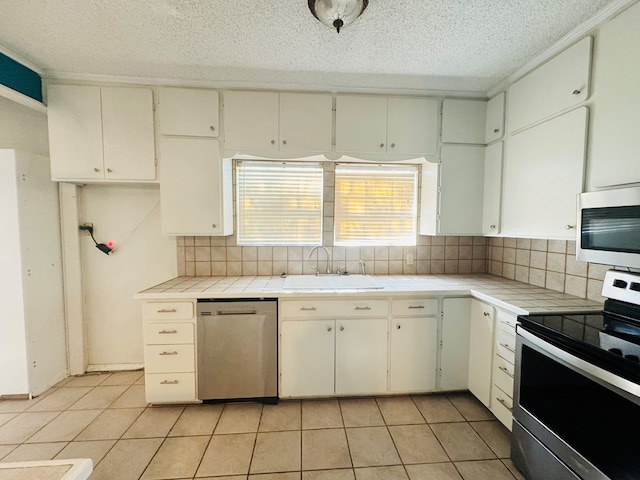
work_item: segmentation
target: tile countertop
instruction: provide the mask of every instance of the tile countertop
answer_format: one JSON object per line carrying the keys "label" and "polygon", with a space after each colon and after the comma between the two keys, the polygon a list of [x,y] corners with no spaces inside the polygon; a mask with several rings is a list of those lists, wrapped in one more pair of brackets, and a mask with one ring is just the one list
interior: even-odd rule
{"label": "tile countertop", "polygon": [[32,461],[9,463],[0,463],[0,480],[87,480],[93,471],[91,459],[71,459],[69,460]]}
{"label": "tile countertop", "polygon": [[177,277],[137,293],[134,298],[144,300],[194,299],[205,298],[252,298],[271,297],[284,298],[353,296],[358,295],[381,297],[413,296],[423,294],[435,296],[470,296],[517,314],[523,314],[543,312],[573,312],[596,311],[603,309],[602,303],[539,287],[495,276],[483,274],[473,275],[398,275],[370,276],[385,287],[381,289],[348,289],[332,290],[322,289],[288,290],[284,289],[285,278],[277,276],[182,277]]}

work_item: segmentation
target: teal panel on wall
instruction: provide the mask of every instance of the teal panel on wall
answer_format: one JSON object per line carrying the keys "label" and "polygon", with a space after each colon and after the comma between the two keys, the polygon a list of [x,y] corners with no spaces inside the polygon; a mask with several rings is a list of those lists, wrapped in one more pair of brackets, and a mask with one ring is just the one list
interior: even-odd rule
{"label": "teal panel on wall", "polygon": [[12,89],[30,97],[42,103],[42,85],[41,78],[37,73],[0,52],[0,83]]}

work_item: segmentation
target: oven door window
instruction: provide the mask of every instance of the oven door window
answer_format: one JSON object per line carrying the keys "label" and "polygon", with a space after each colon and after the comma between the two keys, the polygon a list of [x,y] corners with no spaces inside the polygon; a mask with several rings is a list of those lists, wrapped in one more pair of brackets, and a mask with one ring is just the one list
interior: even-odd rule
{"label": "oven door window", "polygon": [[583,375],[526,345],[522,345],[520,384],[520,405],[611,479],[627,479],[638,478],[640,471],[640,406]]}
{"label": "oven door window", "polygon": [[640,253],[640,206],[623,206],[619,207],[593,208],[582,209],[581,248],[592,250],[614,251],[626,253]]}

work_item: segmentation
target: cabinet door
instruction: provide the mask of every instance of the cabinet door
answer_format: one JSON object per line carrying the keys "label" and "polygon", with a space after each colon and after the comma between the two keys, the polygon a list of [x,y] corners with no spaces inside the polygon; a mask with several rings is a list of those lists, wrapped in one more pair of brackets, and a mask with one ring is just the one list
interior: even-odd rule
{"label": "cabinet door", "polygon": [[418,318],[393,318],[391,326],[389,390],[393,392],[412,392],[417,391],[424,392],[434,390],[436,385],[437,337],[437,317],[422,317]]}
{"label": "cabinet door", "polygon": [[500,215],[501,205],[502,181],[503,142],[500,141],[486,147],[485,154],[484,169],[483,216],[482,233],[486,235],[495,235],[500,233]]}
{"label": "cabinet door", "polygon": [[474,235],[482,232],[483,199],[484,181],[484,160],[485,148],[480,146],[444,145],[441,150],[440,183],[439,234],[464,235]]}
{"label": "cabinet door", "polygon": [[354,394],[382,393],[387,391],[387,333],[388,323],[387,319],[367,319],[341,320],[336,320],[335,393],[339,395]]}
{"label": "cabinet door", "polygon": [[226,161],[229,165],[223,165],[219,152],[218,140],[204,138],[162,137],[160,141],[161,161],[161,179],[160,184],[162,233],[172,235],[227,235],[232,233],[231,178],[231,169],[230,160]]}
{"label": "cabinet door", "polygon": [[217,91],[179,88],[160,88],[159,93],[159,126],[160,134],[165,135],[199,136],[206,137],[219,137],[219,95]]}
{"label": "cabinet door", "polygon": [[316,94],[280,93],[279,127],[280,151],[328,152],[332,150],[332,96]]}
{"label": "cabinet door", "polygon": [[469,346],[470,324],[470,298],[444,298],[443,303],[441,367],[440,389],[445,390],[459,390],[468,388]]}
{"label": "cabinet door", "polygon": [[471,310],[469,344],[469,359],[468,388],[485,406],[489,407],[491,398],[492,372],[493,344],[493,336],[495,316],[495,309],[491,306],[474,299],[471,299]]}
{"label": "cabinet door", "polygon": [[153,98],[151,89],[118,87],[108,88],[101,88],[103,141],[105,178],[111,180],[155,180],[155,147],[153,105]]}
{"label": "cabinet door", "polygon": [[485,101],[473,100],[445,99],[443,102],[442,117],[442,142],[447,143],[480,144],[485,144],[485,131],[487,108],[487,104]]}
{"label": "cabinet door", "polygon": [[280,365],[281,374],[280,381],[280,397],[299,396],[319,396],[332,395],[334,391],[334,334],[335,320],[312,320],[290,321],[281,322]]}
{"label": "cabinet door", "polygon": [[587,117],[587,109],[582,107],[519,133],[510,137],[505,158],[504,175],[502,233],[507,236],[537,238],[575,239],[576,209],[576,199],[583,187]]}
{"label": "cabinet door", "polygon": [[490,143],[503,137],[504,131],[504,111],[505,95],[504,92],[494,97],[487,102],[486,113],[485,136],[485,143]]}
{"label": "cabinet door", "polygon": [[47,90],[48,102],[47,110],[51,165],[51,173],[53,180],[74,179],[100,179],[104,178],[103,169],[102,128],[100,87],[90,86],[50,85]]}
{"label": "cabinet door", "polygon": [[438,101],[429,99],[397,98],[389,97],[388,102],[387,133],[387,153],[429,155],[436,155],[438,114]]}
{"label": "cabinet door", "polygon": [[508,125],[510,133],[568,109],[586,100],[589,95],[592,37],[586,37],[513,84],[509,90],[508,113]]}
{"label": "cabinet door", "polygon": [[229,91],[224,93],[224,121],[225,149],[241,152],[247,151],[274,152],[278,150],[278,93],[260,92],[237,92]]}
{"label": "cabinet door", "polygon": [[386,153],[387,111],[387,97],[382,97],[341,95],[336,97],[336,151],[351,153]]}

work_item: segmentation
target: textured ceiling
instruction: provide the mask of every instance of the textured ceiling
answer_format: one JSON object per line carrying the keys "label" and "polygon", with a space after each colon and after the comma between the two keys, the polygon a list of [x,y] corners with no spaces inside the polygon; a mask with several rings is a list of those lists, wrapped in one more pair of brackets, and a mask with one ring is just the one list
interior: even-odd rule
{"label": "textured ceiling", "polygon": [[368,8],[358,20],[338,34],[320,23],[309,12],[306,0],[0,0],[0,47],[33,64],[49,76],[90,75],[128,77],[210,85],[313,89],[439,91],[446,90],[484,92],[614,0],[370,0]]}

